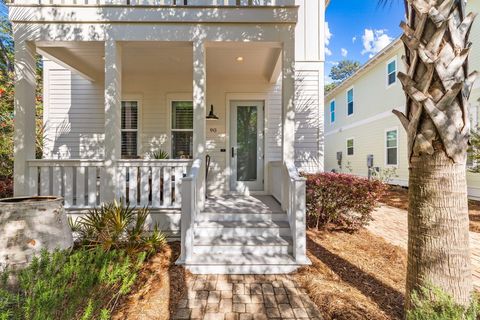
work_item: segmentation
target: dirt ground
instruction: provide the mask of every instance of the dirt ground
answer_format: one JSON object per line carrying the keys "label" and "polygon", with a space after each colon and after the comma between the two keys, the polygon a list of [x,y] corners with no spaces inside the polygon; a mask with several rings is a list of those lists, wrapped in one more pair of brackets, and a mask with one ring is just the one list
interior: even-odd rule
{"label": "dirt ground", "polygon": [[112,316],[112,319],[118,320],[122,319],[137,320],[145,319],[160,320],[165,320],[170,319],[176,305],[186,293],[186,282],[190,275],[183,267],[174,265],[180,251],[180,246],[178,242],[174,242],[167,245],[158,253],[150,259],[141,272],[134,289],[128,297],[119,303],[119,307]]}
{"label": "dirt ground", "polygon": [[[381,202],[394,207],[406,210],[408,210],[408,189],[396,186],[391,186],[388,191],[381,200]],[[480,201],[469,200],[469,207],[470,227],[470,231],[475,232],[480,232]]]}
{"label": "dirt ground", "polygon": [[391,245],[381,238],[374,235],[363,229],[353,234],[342,232],[318,231],[308,231],[308,240],[307,244],[312,265],[301,269],[296,276],[297,281],[304,286],[312,299],[316,303],[326,320],[333,319],[340,320],[361,319],[370,320],[403,319],[404,290],[406,274],[406,252],[401,248]]}

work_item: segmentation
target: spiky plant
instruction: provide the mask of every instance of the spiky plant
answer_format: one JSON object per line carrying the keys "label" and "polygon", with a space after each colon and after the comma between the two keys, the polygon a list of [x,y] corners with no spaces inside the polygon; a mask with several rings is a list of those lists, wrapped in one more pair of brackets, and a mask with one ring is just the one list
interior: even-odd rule
{"label": "spiky plant", "polygon": [[150,152],[150,158],[158,160],[165,160],[170,158],[169,153],[161,149],[160,149]]}
{"label": "spiky plant", "polygon": [[471,44],[468,40],[471,27],[475,17],[473,13],[465,14],[465,0],[405,0],[406,21],[401,24],[404,32],[402,39],[405,46],[405,57],[406,72],[398,75],[405,91],[407,100],[405,113],[394,111],[407,132],[410,173],[409,178],[408,250],[407,291],[407,310],[411,305],[412,292],[419,292],[425,284],[430,283],[452,297],[456,303],[466,306],[470,303],[472,291],[472,274],[470,258],[466,174],[466,154],[470,131],[468,99],[477,73],[468,71],[468,60]]}

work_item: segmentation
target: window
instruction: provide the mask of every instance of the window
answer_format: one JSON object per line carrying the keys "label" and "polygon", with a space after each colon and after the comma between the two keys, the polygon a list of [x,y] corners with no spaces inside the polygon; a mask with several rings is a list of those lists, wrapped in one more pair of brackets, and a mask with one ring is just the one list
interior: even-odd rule
{"label": "window", "polygon": [[395,130],[390,130],[386,132],[386,164],[389,165],[397,165],[398,163],[397,157],[398,149],[398,132],[395,128]]}
{"label": "window", "polygon": [[122,158],[134,158],[138,156],[138,101],[122,101],[121,114],[121,154]]}
{"label": "window", "polygon": [[347,155],[354,155],[354,139],[352,138],[348,139],[347,140]]}
{"label": "window", "polygon": [[192,101],[172,101],[172,121],[171,126],[172,136],[172,158],[179,159],[193,159],[193,105]]}
{"label": "window", "polygon": [[332,100],[330,103],[330,122],[333,123],[335,122],[335,100]]}
{"label": "window", "polygon": [[347,91],[347,115],[349,116],[353,114],[354,110],[354,93],[353,88]]}
{"label": "window", "polygon": [[395,83],[396,81],[396,60],[392,60],[394,61],[390,61],[387,65],[387,85],[389,86]]}

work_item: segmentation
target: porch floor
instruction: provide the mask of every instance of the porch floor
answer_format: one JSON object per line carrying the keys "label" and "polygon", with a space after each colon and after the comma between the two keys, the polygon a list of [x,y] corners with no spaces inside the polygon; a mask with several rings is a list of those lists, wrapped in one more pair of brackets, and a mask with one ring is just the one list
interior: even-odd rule
{"label": "porch floor", "polygon": [[255,196],[233,195],[225,195],[223,196],[209,196],[205,203],[205,207],[204,212],[213,213],[230,213],[228,214],[236,213],[249,214],[247,213],[256,214],[262,214],[283,213],[281,206],[274,197],[267,195]]}

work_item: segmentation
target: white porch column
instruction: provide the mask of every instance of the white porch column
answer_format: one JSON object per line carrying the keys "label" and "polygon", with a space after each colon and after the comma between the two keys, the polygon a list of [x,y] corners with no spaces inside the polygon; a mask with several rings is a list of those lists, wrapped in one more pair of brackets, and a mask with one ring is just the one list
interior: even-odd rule
{"label": "white porch column", "polygon": [[197,186],[198,204],[200,209],[203,209],[205,200],[205,173],[206,125],[206,94],[207,90],[206,85],[206,53],[205,44],[201,39],[193,42],[193,109],[194,114],[193,133],[193,155],[194,159],[201,159],[201,163],[202,163],[197,181]]}
{"label": "white porch column", "polygon": [[121,159],[121,102],[122,78],[121,47],[119,43],[112,39],[105,40],[105,132],[104,147],[106,172],[104,181],[102,181],[103,189],[102,201],[113,201],[117,195],[116,191],[117,187],[116,166],[116,160]]}
{"label": "white porch column", "polygon": [[21,37],[15,36],[15,62],[14,60],[15,73],[14,119],[15,117],[14,132],[14,196],[21,196],[28,195],[29,184],[27,160],[35,158],[35,106],[36,84],[36,71],[35,46],[21,39]]}
{"label": "white porch column", "polygon": [[282,131],[282,144],[283,162],[293,162],[294,160],[295,121],[295,45],[293,35],[292,38],[283,43],[282,58],[282,118],[283,122]]}

